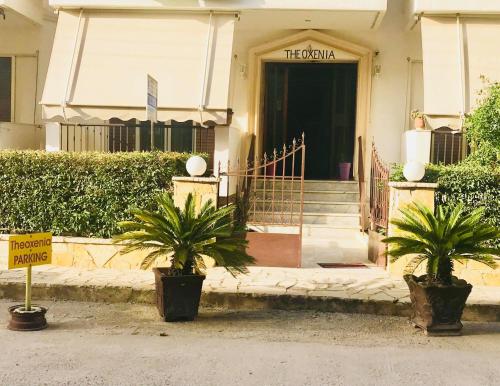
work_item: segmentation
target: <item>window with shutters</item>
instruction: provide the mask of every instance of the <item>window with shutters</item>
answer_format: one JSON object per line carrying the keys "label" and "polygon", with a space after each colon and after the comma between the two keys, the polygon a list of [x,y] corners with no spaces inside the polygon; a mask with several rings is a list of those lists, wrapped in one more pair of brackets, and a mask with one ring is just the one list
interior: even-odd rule
{"label": "window with shutters", "polygon": [[61,138],[63,150],[72,151],[79,151],[94,150],[101,148],[101,144],[108,143],[102,147],[112,152],[121,151],[150,151],[152,142],[154,146],[154,150],[161,151],[204,153],[208,155],[208,170],[214,170],[215,137],[215,130],[213,125],[203,126],[191,120],[183,122],[173,120],[166,122],[155,122],[154,127],[154,137],[151,139],[151,122],[132,119],[128,121],[124,121],[117,118],[111,118],[108,123],[98,124],[61,124]]}
{"label": "window with shutters", "polygon": [[438,164],[438,163],[447,165],[457,163],[463,160],[468,153],[468,146],[462,131],[453,130],[448,127],[441,127],[431,132],[431,163]]}
{"label": "window with shutters", "polygon": [[0,122],[10,122],[12,118],[12,57],[0,57]]}

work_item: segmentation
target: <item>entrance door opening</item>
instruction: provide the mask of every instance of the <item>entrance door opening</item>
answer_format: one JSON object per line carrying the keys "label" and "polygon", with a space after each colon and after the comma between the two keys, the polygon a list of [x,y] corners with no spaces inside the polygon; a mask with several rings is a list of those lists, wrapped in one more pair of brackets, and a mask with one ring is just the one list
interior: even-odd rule
{"label": "entrance door opening", "polygon": [[305,133],[307,148],[305,175],[306,179],[339,179],[339,162],[348,162],[352,164],[354,151],[356,110],[357,63],[279,63],[271,62],[265,64],[264,124],[263,139],[264,150],[268,155],[272,153],[274,148],[280,149],[283,144],[291,143],[294,138],[300,138],[302,132]]}

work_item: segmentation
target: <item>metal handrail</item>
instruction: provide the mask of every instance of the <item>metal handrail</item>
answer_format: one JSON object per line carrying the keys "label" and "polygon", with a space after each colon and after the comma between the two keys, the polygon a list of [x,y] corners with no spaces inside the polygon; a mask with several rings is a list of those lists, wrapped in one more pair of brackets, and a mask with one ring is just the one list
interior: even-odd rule
{"label": "metal handrail", "polygon": [[358,181],[359,189],[360,211],[360,227],[362,232],[366,231],[368,227],[366,223],[366,194],[365,179],[364,168],[363,145],[363,141],[361,135],[358,138]]}
{"label": "metal handrail", "polygon": [[370,184],[370,228],[375,231],[379,228],[388,229],[389,198],[389,177],[390,171],[388,166],[381,159],[377,151],[374,143],[372,143],[371,163]]}

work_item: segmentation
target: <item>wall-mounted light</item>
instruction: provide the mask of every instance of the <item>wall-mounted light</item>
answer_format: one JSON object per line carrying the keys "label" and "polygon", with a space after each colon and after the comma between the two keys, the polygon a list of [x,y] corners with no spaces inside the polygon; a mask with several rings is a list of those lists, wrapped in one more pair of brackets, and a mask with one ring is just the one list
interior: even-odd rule
{"label": "wall-mounted light", "polygon": [[1,8],[0,6],[0,16],[4,17],[3,18],[4,21],[6,18],[6,16],[4,8]]}
{"label": "wall-mounted light", "polygon": [[242,78],[245,79],[247,78],[247,65],[245,64],[240,64],[239,67],[239,73]]}
{"label": "wall-mounted light", "polygon": [[[372,72],[372,76],[377,77],[379,77],[381,73],[381,65],[376,63],[373,64]],[[374,60],[377,60],[380,54],[380,51],[378,50],[377,49],[374,53]]]}

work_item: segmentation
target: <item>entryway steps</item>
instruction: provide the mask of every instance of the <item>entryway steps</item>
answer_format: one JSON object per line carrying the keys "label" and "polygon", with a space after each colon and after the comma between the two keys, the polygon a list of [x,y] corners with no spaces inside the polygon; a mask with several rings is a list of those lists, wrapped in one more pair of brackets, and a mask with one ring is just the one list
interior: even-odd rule
{"label": "entryway steps", "polygon": [[[304,180],[304,191],[324,191],[351,192],[358,192],[358,181],[340,181],[318,180]],[[273,183],[275,188],[280,190],[282,185],[289,189],[300,190],[300,181],[298,180],[292,182],[287,180],[283,181],[277,176],[274,181],[268,177],[265,181],[266,191],[272,189]],[[256,180],[256,189],[263,189],[264,185],[264,179],[260,178]]]}
{"label": "entryway steps", "polygon": [[[313,201],[304,201],[304,213],[359,213],[359,203],[347,202],[335,202]],[[284,212],[292,210],[292,203],[289,201],[282,202],[277,198],[273,205],[269,200],[257,200],[256,205],[256,211],[262,211],[264,206],[268,210],[274,207],[274,211],[282,211]],[[293,201],[293,208],[294,212],[299,211],[300,201]]]}
{"label": "entryway steps", "polygon": [[303,224],[314,224],[329,225],[336,228],[358,229],[360,224],[360,213],[335,213],[313,212],[303,212]]}
{"label": "entryway steps", "polygon": [[[307,238],[316,239],[330,239],[334,236],[338,236],[338,232],[348,232],[359,231],[359,226],[351,226],[351,227],[344,225],[341,222],[339,225],[321,224],[310,224],[304,223],[302,227],[302,233],[303,237]],[[356,223],[359,224],[359,216]]]}
{"label": "entryway steps", "polygon": [[[304,180],[304,201],[303,224],[308,227],[306,234],[314,237],[327,238],[337,229],[354,229],[359,230],[360,224],[360,210],[358,181],[309,180]],[[260,221],[272,221],[273,217],[270,213],[274,207],[275,217],[279,215],[279,211],[290,212],[293,199],[293,209],[294,215],[292,221],[297,224],[300,220],[298,215],[301,196],[300,192],[300,181],[283,181],[277,175],[274,180],[268,177],[265,181],[265,190],[263,178],[257,179],[254,188],[257,196],[256,207],[249,210],[255,209],[259,214]],[[321,229],[313,228],[320,225]]]}
{"label": "entryway steps", "polygon": [[[342,191],[332,191],[324,190],[325,191],[304,190],[304,201],[327,202],[352,202],[354,203],[359,202],[359,193],[355,191],[350,192]],[[294,200],[300,200],[300,188],[299,190],[287,191],[283,192],[284,199],[289,200],[292,196]],[[269,200],[273,198],[273,194],[272,190],[266,189],[265,197]],[[263,198],[264,193],[264,189],[256,189],[256,194]],[[274,193],[274,199],[281,199],[281,190]]]}
{"label": "entryway steps", "polygon": [[[334,213],[312,212],[303,212],[303,225],[309,225],[318,224],[332,227],[332,229],[359,229],[360,221],[360,213]],[[259,222],[267,222],[272,223],[272,222],[280,219],[280,213],[275,213],[274,217],[270,212],[262,212],[256,211],[256,217]],[[292,219],[285,213],[284,217],[285,224],[292,222],[297,225],[300,221],[299,214],[295,213]]]}

